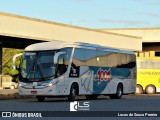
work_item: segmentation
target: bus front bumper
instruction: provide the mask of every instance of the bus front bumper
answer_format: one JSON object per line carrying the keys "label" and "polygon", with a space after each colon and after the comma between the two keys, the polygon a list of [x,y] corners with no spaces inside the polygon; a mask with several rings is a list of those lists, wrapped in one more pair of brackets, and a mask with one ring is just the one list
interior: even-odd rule
{"label": "bus front bumper", "polygon": [[37,88],[33,89],[29,88],[25,89],[27,88],[19,87],[18,90],[19,95],[26,95],[37,96],[41,95],[50,96],[54,96],[55,94],[55,88],[53,87]]}

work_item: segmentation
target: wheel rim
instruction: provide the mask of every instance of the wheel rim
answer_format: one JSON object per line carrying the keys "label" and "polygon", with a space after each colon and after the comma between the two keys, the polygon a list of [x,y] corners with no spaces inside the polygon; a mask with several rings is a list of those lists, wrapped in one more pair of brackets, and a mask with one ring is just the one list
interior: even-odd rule
{"label": "wheel rim", "polygon": [[118,88],[117,94],[118,96],[122,96],[122,89],[120,88]]}
{"label": "wheel rim", "polygon": [[150,93],[154,93],[154,88],[150,86],[148,88],[148,92]]}
{"label": "wheel rim", "polygon": [[140,88],[138,87],[136,87],[136,93],[140,93]]}
{"label": "wheel rim", "polygon": [[75,89],[72,89],[72,95],[75,96],[76,94]]}

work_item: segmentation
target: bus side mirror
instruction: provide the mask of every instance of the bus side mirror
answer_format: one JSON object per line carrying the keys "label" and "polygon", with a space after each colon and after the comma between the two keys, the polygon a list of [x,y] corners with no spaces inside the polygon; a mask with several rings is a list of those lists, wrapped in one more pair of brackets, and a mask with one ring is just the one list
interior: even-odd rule
{"label": "bus side mirror", "polygon": [[55,54],[54,57],[54,64],[57,64],[58,62],[58,57],[63,54],[66,54],[66,52],[59,52]]}
{"label": "bus side mirror", "polygon": [[16,69],[16,58],[22,56],[22,53],[18,53],[20,54],[16,54],[13,58],[12,61],[12,65],[13,69]]}

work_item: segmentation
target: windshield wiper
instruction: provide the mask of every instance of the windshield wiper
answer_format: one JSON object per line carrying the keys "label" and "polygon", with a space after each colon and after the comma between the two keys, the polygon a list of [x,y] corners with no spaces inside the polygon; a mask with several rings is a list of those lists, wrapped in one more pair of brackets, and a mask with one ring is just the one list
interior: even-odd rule
{"label": "windshield wiper", "polygon": [[46,80],[43,75],[43,74],[39,65],[37,63],[37,67],[41,77],[42,77],[43,80]]}
{"label": "windshield wiper", "polygon": [[[34,61],[26,76],[25,79],[30,79],[28,78],[27,78],[29,74],[32,74],[30,73],[37,71],[35,70],[36,66],[36,63],[37,59],[38,58],[34,57]],[[35,76],[34,75],[34,77],[35,77]]]}

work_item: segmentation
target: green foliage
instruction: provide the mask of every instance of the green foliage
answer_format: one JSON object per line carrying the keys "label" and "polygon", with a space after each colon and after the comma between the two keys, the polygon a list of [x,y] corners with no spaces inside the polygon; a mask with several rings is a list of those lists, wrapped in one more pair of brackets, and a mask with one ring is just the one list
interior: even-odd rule
{"label": "green foliage", "polygon": [[[21,53],[24,51],[19,49],[4,48],[2,50],[2,75],[8,75],[12,76],[14,81],[17,81],[18,79],[18,71],[17,70],[13,70],[12,65],[12,59],[15,54]],[[16,62],[16,66],[18,67],[20,63],[20,58],[17,58]]]}

